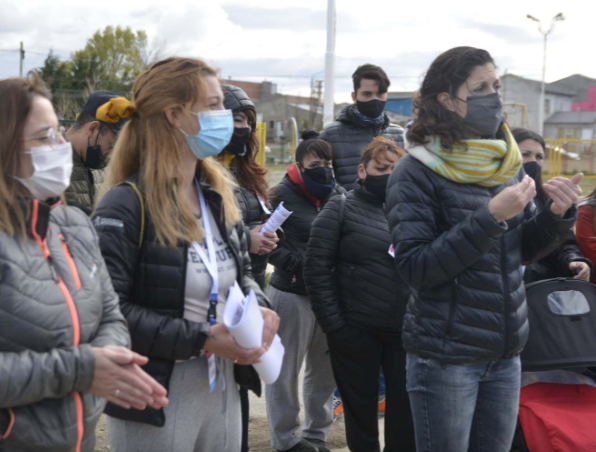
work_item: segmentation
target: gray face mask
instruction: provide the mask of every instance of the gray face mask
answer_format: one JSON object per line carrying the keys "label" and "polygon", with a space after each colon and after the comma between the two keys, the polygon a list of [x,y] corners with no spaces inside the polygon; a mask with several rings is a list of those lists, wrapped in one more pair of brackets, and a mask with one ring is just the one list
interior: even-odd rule
{"label": "gray face mask", "polygon": [[463,123],[479,132],[482,137],[487,137],[494,138],[502,121],[503,111],[503,106],[501,97],[498,92],[483,96],[468,96],[466,100],[458,99],[467,103],[467,112],[465,117]]}

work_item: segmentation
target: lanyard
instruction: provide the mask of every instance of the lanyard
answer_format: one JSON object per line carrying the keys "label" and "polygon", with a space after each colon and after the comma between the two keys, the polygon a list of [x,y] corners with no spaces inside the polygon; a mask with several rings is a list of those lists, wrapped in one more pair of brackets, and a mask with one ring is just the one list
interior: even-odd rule
{"label": "lanyard", "polygon": [[203,227],[205,234],[205,245],[208,251],[208,257],[203,248],[199,246],[196,242],[193,242],[193,247],[199,256],[212,279],[212,284],[209,303],[208,316],[208,320],[211,325],[215,325],[216,323],[218,296],[218,274],[217,261],[214,242],[209,217],[209,212],[206,205],[204,195],[197,180],[195,179],[200,204]]}

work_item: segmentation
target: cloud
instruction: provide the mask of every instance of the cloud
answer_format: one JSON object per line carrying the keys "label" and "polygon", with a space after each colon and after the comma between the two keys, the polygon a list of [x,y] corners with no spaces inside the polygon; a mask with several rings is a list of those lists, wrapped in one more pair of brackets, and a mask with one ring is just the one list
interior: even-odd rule
{"label": "cloud", "polygon": [[527,27],[523,28],[514,26],[494,23],[490,23],[486,21],[481,21],[474,19],[470,19],[462,21],[462,28],[467,29],[473,29],[497,38],[507,43],[515,44],[532,42],[540,40],[538,33],[530,32]]}
{"label": "cloud", "polygon": [[305,31],[314,29],[325,30],[326,26],[326,11],[295,7],[280,9],[275,9],[232,5],[228,5],[223,7],[231,22],[247,29],[269,29],[273,30],[277,29],[288,30],[288,29]]}

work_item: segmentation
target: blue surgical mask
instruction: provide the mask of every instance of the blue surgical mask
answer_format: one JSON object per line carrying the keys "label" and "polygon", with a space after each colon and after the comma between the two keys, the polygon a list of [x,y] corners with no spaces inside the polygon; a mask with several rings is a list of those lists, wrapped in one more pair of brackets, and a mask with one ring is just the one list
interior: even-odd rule
{"label": "blue surgical mask", "polygon": [[218,155],[230,142],[234,129],[233,115],[231,110],[216,110],[214,111],[206,111],[197,113],[190,111],[190,113],[198,117],[200,132],[196,135],[189,135],[181,129],[179,129],[184,135],[190,148],[197,158],[202,160],[209,157]]}

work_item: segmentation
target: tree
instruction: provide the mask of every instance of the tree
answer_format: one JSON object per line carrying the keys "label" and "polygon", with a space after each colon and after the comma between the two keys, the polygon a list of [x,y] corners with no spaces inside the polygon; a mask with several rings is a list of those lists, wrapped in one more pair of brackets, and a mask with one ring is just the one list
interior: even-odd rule
{"label": "tree", "polygon": [[92,81],[94,85],[115,91],[130,91],[135,78],[141,73],[144,68],[143,56],[147,47],[147,37],[145,31],[139,30],[136,34],[129,28],[107,26],[103,32],[98,31],[88,40],[84,49],[77,51],[72,55],[73,74],[77,80]]}
{"label": "tree", "polygon": [[71,61],[63,61],[50,50],[43,66],[36,71],[44,80],[52,92],[54,97],[53,104],[60,118],[73,119],[80,110],[90,92],[102,89],[109,90],[121,95],[130,96],[134,79],[161,53],[161,48],[147,49],[147,34],[141,30],[134,32],[129,28],[107,26],[103,31],[98,30],[87,42],[84,48],[71,54]]}

